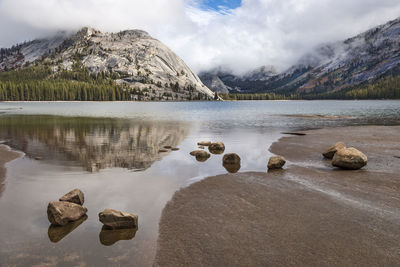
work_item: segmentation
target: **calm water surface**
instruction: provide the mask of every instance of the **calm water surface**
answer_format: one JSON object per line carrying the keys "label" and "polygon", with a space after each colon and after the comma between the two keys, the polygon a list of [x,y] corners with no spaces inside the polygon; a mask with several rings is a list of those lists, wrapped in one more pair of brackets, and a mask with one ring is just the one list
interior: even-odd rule
{"label": "calm water surface", "polygon": [[[151,264],[155,255],[158,232],[158,222],[163,208],[175,191],[205,177],[228,172],[222,165],[222,155],[213,155],[206,162],[199,162],[188,153],[196,148],[199,140],[223,141],[226,146],[225,153],[234,152],[239,154],[242,160],[240,171],[265,171],[271,143],[279,139],[282,131],[289,131],[339,126],[376,124],[383,125],[400,124],[400,101],[264,101],[250,102],[238,102],[144,103],[118,102],[96,103],[68,102],[46,103],[0,103],[0,141],[17,150],[25,152],[25,156],[7,164],[7,177],[0,191],[0,265],[18,265],[110,266],[127,265],[146,266]],[[49,201],[55,200],[73,188],[80,188],[85,194],[85,205],[88,209],[88,217],[66,227],[52,228],[47,219],[46,208]],[[97,213],[106,208],[111,208],[139,214],[139,231],[104,232]],[[179,151],[159,153],[159,149],[167,145],[179,147]]]}

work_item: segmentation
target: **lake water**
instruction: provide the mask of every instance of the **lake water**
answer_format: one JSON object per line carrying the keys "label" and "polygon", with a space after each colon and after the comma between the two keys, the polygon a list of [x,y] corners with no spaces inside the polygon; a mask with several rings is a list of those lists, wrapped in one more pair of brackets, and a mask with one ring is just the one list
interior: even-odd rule
{"label": "lake water", "polygon": [[[245,101],[240,102],[196,102],[160,103],[104,102],[0,103],[0,141],[14,149],[24,152],[25,156],[7,164],[7,176],[0,192],[0,265],[17,265],[110,266],[129,265],[144,266],[151,265],[156,251],[159,218],[165,205],[177,190],[203,178],[228,172],[222,165],[222,155],[213,155],[203,163],[189,155],[190,151],[198,149],[197,142],[204,140],[225,142],[225,153],[236,152],[241,158],[240,171],[266,171],[267,160],[271,156],[268,147],[282,136],[281,132],[350,125],[389,125],[400,124],[400,101]],[[87,217],[74,224],[59,228],[50,227],[46,212],[48,202],[56,199],[74,188],[80,188],[85,194],[85,205],[88,209]],[[98,213],[106,207],[139,214],[139,231],[102,231],[102,225],[98,220]],[[165,146],[177,147],[181,150],[158,153]]]}

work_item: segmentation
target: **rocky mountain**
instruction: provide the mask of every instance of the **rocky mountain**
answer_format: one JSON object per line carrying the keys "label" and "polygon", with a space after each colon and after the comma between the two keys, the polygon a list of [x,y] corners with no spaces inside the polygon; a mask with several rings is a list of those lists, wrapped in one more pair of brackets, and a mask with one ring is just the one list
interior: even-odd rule
{"label": "rocky mountain", "polygon": [[[349,91],[362,86],[367,86],[374,83],[387,76],[398,76],[400,72],[400,17],[383,25],[376,27],[345,41],[321,45],[302,57],[296,64],[285,71],[280,73],[266,72],[259,70],[254,70],[251,75],[236,76],[227,72],[223,73],[213,71],[201,74],[200,77],[206,77],[212,74],[217,76],[220,80],[219,87],[235,88],[230,92],[235,91],[246,93],[273,93],[285,95],[300,95],[304,96],[311,95],[315,96],[330,95]],[[216,90],[213,86],[208,84],[212,90]]]}
{"label": "rocky mountain", "polygon": [[205,72],[200,73],[199,76],[205,85],[213,91],[219,93],[236,93],[245,92],[247,87],[251,84],[255,82],[255,83],[267,81],[269,78],[278,74],[277,70],[272,66],[262,66],[262,67],[255,69],[240,76],[235,75],[229,71],[218,68],[211,71]]}
{"label": "rocky mountain", "polygon": [[0,50],[0,72],[8,72],[34,66],[43,65],[49,67],[55,75],[63,71],[73,71],[80,68],[92,75],[101,75],[112,80],[116,84],[121,85],[133,91],[131,95],[134,99],[141,95],[143,100],[177,100],[200,99],[212,99],[214,95],[201,81],[195,73],[173,52],[166,46],[143,31],[137,30],[130,30],[117,33],[104,33],[94,29],[85,27],[76,33],[61,32],[52,37],[28,42],[14,46],[12,48]]}
{"label": "rocky mountain", "polygon": [[221,74],[215,73],[204,73],[199,76],[203,83],[214,92],[218,93],[222,93],[225,94],[233,91],[233,89],[225,84],[220,78]]}

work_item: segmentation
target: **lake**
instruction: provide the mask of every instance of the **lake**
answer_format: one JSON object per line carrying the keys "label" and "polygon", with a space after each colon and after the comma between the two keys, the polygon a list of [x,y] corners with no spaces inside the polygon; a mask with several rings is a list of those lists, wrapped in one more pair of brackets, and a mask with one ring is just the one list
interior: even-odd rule
{"label": "lake", "polygon": [[[131,265],[146,266],[151,265],[156,251],[158,232],[158,224],[163,208],[177,190],[206,177],[229,172],[222,165],[222,155],[212,155],[206,162],[200,162],[188,154],[192,151],[198,149],[197,142],[205,140],[225,142],[225,153],[236,152],[241,158],[240,171],[266,171],[267,161],[272,154],[268,150],[271,144],[283,136],[282,132],[341,126],[364,125],[400,125],[400,101],[244,101],[239,102],[148,102],[60,102],[0,103],[0,141],[13,149],[24,152],[25,156],[7,164],[7,176],[0,192],[0,265],[47,265],[98,266]],[[80,188],[85,194],[85,205],[88,209],[87,217],[67,227],[55,228],[50,226],[46,212],[48,202],[55,200],[74,188]],[[105,208],[110,208],[135,213],[139,215],[139,227],[137,231],[131,230],[112,232],[103,231],[97,214]],[[165,146],[179,147],[178,151],[158,152]]]}

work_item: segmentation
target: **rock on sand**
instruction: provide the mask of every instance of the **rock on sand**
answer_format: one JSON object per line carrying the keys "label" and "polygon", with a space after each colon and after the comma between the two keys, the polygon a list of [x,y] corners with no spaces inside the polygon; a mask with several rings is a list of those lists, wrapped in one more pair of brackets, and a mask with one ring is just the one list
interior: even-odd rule
{"label": "rock on sand", "polygon": [[347,147],[345,145],[343,142],[337,142],[336,144],[328,148],[323,154],[324,157],[330,159],[332,159],[337,151]]}
{"label": "rock on sand", "polygon": [[268,164],[268,169],[280,169],[285,165],[286,161],[284,157],[280,156],[274,156],[270,158]]}
{"label": "rock on sand", "polygon": [[367,156],[360,151],[356,149],[351,147],[352,148],[346,148],[342,149],[335,153],[335,154],[332,161],[332,165],[343,169],[355,170],[359,169],[363,167],[367,164],[368,161]]}

